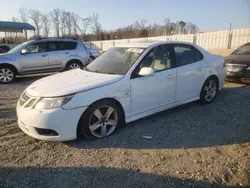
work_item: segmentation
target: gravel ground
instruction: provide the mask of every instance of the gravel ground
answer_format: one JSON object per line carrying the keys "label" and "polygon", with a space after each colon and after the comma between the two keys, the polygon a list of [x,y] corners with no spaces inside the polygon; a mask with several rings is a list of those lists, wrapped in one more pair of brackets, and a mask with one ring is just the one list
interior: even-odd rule
{"label": "gravel ground", "polygon": [[[34,139],[26,135],[18,128],[15,110],[16,103],[22,91],[33,81],[43,76],[21,78],[11,85],[0,85],[1,94],[0,99],[0,187],[16,187],[20,188],[39,187],[131,187],[222,187],[250,187],[250,98],[250,87],[243,84],[226,83],[216,100],[211,105],[202,105],[196,102],[181,106],[126,125],[110,137],[95,141],[88,141],[81,139],[69,142],[47,142]],[[142,136],[153,136],[147,139]]]}

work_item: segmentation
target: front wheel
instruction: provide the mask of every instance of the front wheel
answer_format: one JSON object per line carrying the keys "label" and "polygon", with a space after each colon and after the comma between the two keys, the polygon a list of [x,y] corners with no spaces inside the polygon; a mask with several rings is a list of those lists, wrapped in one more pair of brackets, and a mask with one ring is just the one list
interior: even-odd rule
{"label": "front wheel", "polygon": [[12,69],[14,68],[8,67],[1,67],[0,70],[0,83],[4,84],[8,84],[14,81],[14,80],[16,76],[16,74],[14,70]]}
{"label": "front wheel", "polygon": [[208,78],[210,79],[207,79],[202,88],[200,95],[200,101],[204,103],[208,103],[208,104],[212,102],[216,98],[218,90],[218,83],[217,79],[213,78]]}
{"label": "front wheel", "polygon": [[92,139],[102,138],[106,137],[112,134],[117,128],[117,127],[121,125],[123,121],[123,116],[121,110],[117,104],[114,101],[110,100],[103,100],[92,105],[86,110],[80,120],[78,127],[78,132],[79,134],[87,139],[94,140]]}

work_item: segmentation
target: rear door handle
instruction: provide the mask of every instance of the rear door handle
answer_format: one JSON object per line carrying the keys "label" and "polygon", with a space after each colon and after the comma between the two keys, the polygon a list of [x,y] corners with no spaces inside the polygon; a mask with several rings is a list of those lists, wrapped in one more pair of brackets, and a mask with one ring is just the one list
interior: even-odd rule
{"label": "rear door handle", "polygon": [[198,71],[202,71],[204,69],[202,67],[198,67],[197,69]]}
{"label": "rear door handle", "polygon": [[65,52],[66,55],[71,53],[69,53],[69,52]]}
{"label": "rear door handle", "polygon": [[44,57],[48,56],[45,54],[40,55],[43,57]]}

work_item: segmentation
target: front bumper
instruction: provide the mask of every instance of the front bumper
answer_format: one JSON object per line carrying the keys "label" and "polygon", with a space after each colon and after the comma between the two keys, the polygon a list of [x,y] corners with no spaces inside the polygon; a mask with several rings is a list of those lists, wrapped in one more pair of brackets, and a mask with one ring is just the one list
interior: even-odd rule
{"label": "front bumper", "polygon": [[[30,108],[24,108],[17,104],[17,110],[18,124],[21,130],[30,136],[40,140],[53,141],[63,141],[72,140],[77,138],[77,126],[80,118],[82,114],[86,109],[87,107],[78,108],[74,109],[66,110],[61,108],[57,108],[49,110],[42,111]],[[35,128],[54,130],[59,135],[43,135]]]}
{"label": "front bumper", "polygon": [[250,83],[250,70],[241,70],[243,71],[236,72],[230,71],[226,71],[226,80],[231,81],[240,81],[244,83]]}

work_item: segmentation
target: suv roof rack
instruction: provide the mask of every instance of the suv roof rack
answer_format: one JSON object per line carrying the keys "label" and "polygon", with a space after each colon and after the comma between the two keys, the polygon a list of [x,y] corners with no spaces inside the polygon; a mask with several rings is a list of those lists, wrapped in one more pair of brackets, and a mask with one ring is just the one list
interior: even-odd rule
{"label": "suv roof rack", "polygon": [[52,39],[68,39],[79,40],[77,38],[69,37],[40,37],[35,40],[39,40]]}

